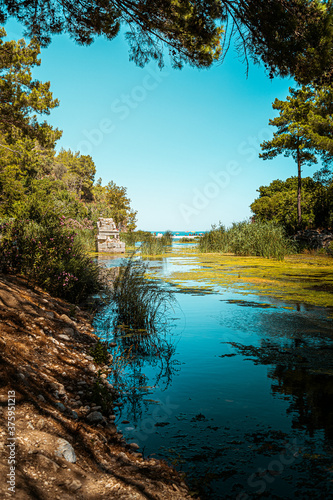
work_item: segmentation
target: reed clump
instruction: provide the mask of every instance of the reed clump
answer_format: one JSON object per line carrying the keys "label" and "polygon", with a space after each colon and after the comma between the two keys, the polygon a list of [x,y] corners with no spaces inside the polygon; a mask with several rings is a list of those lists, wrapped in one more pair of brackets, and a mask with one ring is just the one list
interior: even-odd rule
{"label": "reed clump", "polygon": [[141,244],[140,248],[142,257],[143,256],[160,255],[164,253],[165,253],[167,245],[164,240],[163,237],[156,237],[152,235],[150,235],[150,237],[145,239]]}
{"label": "reed clump", "polygon": [[199,251],[206,252],[233,253],[237,255],[246,256],[259,256],[267,258],[274,258],[282,261],[286,255],[295,253],[295,246],[291,239],[287,237],[283,227],[270,222],[262,222],[258,221],[254,222],[248,221],[238,223],[234,223],[228,230],[221,224],[218,226],[213,226],[211,231],[205,234],[199,241]]}
{"label": "reed clump", "polygon": [[115,321],[116,325],[122,324],[134,329],[144,329],[148,331],[155,331],[158,323],[171,305],[174,300],[173,293],[165,288],[165,285],[159,281],[147,278],[147,273],[148,265],[145,263],[132,257],[120,267],[118,275],[114,282],[113,288],[112,299],[115,306]]}
{"label": "reed clump", "polygon": [[169,246],[172,245],[173,240],[172,236],[172,232],[169,230],[167,230],[163,235],[161,238],[162,241],[165,246]]}

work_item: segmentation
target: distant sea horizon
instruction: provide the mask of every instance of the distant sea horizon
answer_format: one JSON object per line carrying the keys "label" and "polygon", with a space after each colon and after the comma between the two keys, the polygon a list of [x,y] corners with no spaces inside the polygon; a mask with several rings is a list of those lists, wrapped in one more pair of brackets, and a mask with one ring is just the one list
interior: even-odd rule
{"label": "distant sea horizon", "polygon": [[[174,238],[175,237],[184,237],[192,235],[197,235],[206,233],[208,231],[203,231],[198,230],[194,231],[171,231]],[[152,235],[153,234],[157,235],[159,234],[163,234],[167,231],[166,230],[162,231],[150,231]]]}

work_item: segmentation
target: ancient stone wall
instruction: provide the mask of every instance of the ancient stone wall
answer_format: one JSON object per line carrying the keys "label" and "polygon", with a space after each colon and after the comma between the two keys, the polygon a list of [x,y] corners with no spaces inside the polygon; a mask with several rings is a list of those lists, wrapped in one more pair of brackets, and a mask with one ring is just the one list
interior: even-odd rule
{"label": "ancient stone wall", "polygon": [[96,242],[97,252],[123,253],[125,252],[125,243],[120,240],[119,236],[119,232],[112,218],[99,218],[97,222],[97,233]]}

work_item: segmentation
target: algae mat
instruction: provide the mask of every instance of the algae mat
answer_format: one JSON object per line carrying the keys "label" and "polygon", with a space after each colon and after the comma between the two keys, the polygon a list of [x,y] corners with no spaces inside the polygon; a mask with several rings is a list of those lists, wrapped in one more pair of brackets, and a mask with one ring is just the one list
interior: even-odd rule
{"label": "algae mat", "polygon": [[[333,259],[328,257],[315,255],[294,255],[286,257],[283,261],[279,261],[257,257],[241,257],[228,254],[220,254],[212,253],[202,254],[193,249],[173,251],[178,270],[174,272],[170,272],[166,280],[181,288],[195,286],[196,288],[201,287],[203,292],[212,287],[224,290],[230,289],[241,294],[254,293],[296,303],[305,303],[316,306],[333,308]],[[196,269],[186,270],[190,257],[191,265],[197,264]],[[182,261],[184,270],[179,271],[179,265]]]}

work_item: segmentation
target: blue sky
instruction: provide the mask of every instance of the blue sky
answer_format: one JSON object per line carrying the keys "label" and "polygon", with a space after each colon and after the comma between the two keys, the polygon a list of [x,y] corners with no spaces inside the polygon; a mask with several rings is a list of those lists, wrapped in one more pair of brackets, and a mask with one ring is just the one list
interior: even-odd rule
{"label": "blue sky", "polygon": [[[111,43],[99,37],[90,47],[79,47],[65,35],[54,37],[50,46],[41,53],[42,65],[34,71],[34,76],[43,81],[50,81],[53,95],[60,100],[60,107],[52,111],[47,121],[64,132],[57,146],[91,155],[97,167],[96,179],[101,177],[104,185],[111,180],[126,187],[134,209],[138,211],[138,228],[148,230],[206,230],[220,220],[226,225],[248,218],[251,213],[248,205],[257,197],[256,188],[278,178],[283,179],[296,174],[296,167],[292,159],[279,157],[271,161],[264,161],[258,158],[260,141],[271,138],[274,128],[268,125],[268,120],[276,115],[271,106],[275,98],[285,99],[294,81],[276,78],[272,82],[261,67],[251,65],[247,79],[246,68],[231,49],[223,64],[204,70],[186,67],[179,71],[172,69],[166,60],[166,66],[161,72],[154,63],[140,69],[129,61],[128,48],[122,34]],[[18,23],[10,21],[5,27],[9,39],[22,38],[22,29]],[[316,170],[306,167],[303,175],[312,175]]]}

